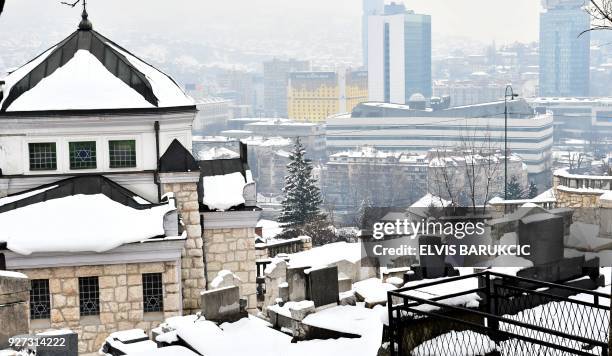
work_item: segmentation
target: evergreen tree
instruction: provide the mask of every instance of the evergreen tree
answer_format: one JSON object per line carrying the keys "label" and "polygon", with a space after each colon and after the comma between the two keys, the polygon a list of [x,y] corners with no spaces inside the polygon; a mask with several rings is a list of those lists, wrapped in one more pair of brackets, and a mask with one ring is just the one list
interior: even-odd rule
{"label": "evergreen tree", "polygon": [[510,180],[507,185],[507,199],[512,200],[523,199],[524,197],[524,191],[519,182],[516,176],[512,176]]}
{"label": "evergreen tree", "polygon": [[292,228],[303,228],[307,223],[314,222],[323,218],[319,208],[322,202],[320,190],[316,185],[316,181],[312,176],[312,165],[311,161],[305,158],[305,150],[298,137],[292,151],[289,156],[290,161],[287,166],[287,174],[285,177],[285,185],[283,189],[284,197],[282,204],[282,210],[278,220],[283,227]]}
{"label": "evergreen tree", "polygon": [[532,199],[536,197],[538,194],[538,189],[535,183],[536,182],[531,181],[528,190],[528,198]]}

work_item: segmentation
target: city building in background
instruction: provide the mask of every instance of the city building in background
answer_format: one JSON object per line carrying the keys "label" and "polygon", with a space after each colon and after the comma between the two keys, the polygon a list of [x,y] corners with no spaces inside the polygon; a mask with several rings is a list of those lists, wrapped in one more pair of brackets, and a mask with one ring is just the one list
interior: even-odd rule
{"label": "city building in background", "polygon": [[383,13],[384,9],[384,0],[362,0],[362,50],[363,64],[367,69],[368,61],[368,17],[371,15],[379,15]]}
{"label": "city building in background", "polygon": [[392,14],[373,15],[368,17],[368,77],[369,99],[373,101],[397,103],[402,104],[406,103],[413,94],[420,94],[429,99],[432,95],[432,81],[431,58],[432,54],[431,35],[431,16],[427,15],[417,14],[412,11],[398,11],[397,4],[390,10]]}
{"label": "city building in background", "polygon": [[355,213],[364,204],[371,207],[408,206],[427,192],[427,160],[424,154],[388,151],[380,151],[370,146],[363,146],[330,155],[322,173],[323,179],[323,191],[326,203],[335,210],[337,215]]}
{"label": "city building in background", "polygon": [[275,59],[265,62],[263,66],[264,68],[264,107],[265,115],[271,117],[287,117],[287,89],[289,77],[289,73],[297,71],[306,71],[310,70],[310,65],[309,61],[291,59],[287,60],[283,60]]}
{"label": "city building in background", "polygon": [[195,135],[201,135],[205,133],[217,133],[225,129],[228,120],[232,118],[232,109],[233,101],[231,100],[217,97],[210,97],[198,101],[196,106],[198,111],[196,117],[193,122],[193,126],[192,133]]}
{"label": "city building in background", "polygon": [[[433,86],[433,93],[435,97],[451,96],[451,106],[463,106],[490,102],[497,101],[504,98],[506,84],[487,80],[458,80],[454,81],[448,80],[436,80]],[[489,79],[489,76],[481,72],[481,75]]]}
{"label": "city building in background", "polygon": [[579,148],[583,151],[604,151],[612,148],[612,98],[577,98],[567,97],[563,98],[551,97],[530,98],[529,101],[533,107],[540,111],[546,110],[552,112],[554,120],[554,142],[556,146],[571,146],[575,148]]}
{"label": "city building in background", "polygon": [[[432,149],[453,149],[457,147],[497,149],[503,149],[504,139],[504,101],[483,104],[436,110],[430,108],[418,110],[405,105],[382,103],[361,103],[349,114],[341,114],[330,117],[326,122],[326,143],[328,155],[366,145],[382,150],[410,152],[427,152]],[[508,147],[510,151],[520,157],[527,166],[530,178],[538,184],[550,185],[551,150],[553,143],[553,118],[551,112],[536,113],[534,109],[523,100],[515,100],[508,103]]]}
{"label": "city building in background", "polygon": [[367,72],[340,69],[336,72],[294,72],[289,75],[288,96],[288,117],[293,120],[314,122],[323,121],[330,115],[350,111],[359,103],[367,100]]}
{"label": "city building in background", "polygon": [[590,40],[590,32],[581,33],[590,28],[590,15],[583,10],[584,0],[543,0],[544,9],[540,16],[540,59],[539,92],[540,96],[574,96],[583,97],[589,95]]}

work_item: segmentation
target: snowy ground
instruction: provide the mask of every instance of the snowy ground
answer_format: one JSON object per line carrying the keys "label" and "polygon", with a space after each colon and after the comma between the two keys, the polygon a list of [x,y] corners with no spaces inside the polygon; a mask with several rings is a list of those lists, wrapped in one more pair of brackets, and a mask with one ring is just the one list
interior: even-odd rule
{"label": "snowy ground", "polygon": [[[366,308],[362,306],[340,306],[329,308],[307,317],[305,321],[311,325],[354,334],[363,335],[359,338],[345,338],[325,340],[314,340],[291,343],[292,337],[271,328],[269,323],[256,317],[250,316],[233,323],[225,323],[218,327],[213,323],[193,315],[189,316],[169,318],[166,322],[167,326],[176,329],[176,334],[203,355],[210,356],[231,356],[235,355],[270,356],[337,356],[341,355],[362,356],[375,356],[381,344],[382,334],[382,324],[380,316],[387,309],[380,307],[375,310]],[[152,352],[150,356],[159,356],[158,352]]]}

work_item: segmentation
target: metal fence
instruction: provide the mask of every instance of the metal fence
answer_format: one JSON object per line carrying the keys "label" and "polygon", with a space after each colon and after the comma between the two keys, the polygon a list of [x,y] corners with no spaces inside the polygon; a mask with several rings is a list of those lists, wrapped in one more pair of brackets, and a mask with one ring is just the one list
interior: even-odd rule
{"label": "metal fence", "polygon": [[[609,305],[610,295],[565,285],[555,284],[486,271],[479,273],[429,282],[388,292],[389,334],[391,355],[435,356],[547,355],[608,355],[608,338],[610,318]],[[459,291],[429,298],[420,289],[464,280],[475,277],[478,281],[477,288]],[[463,306],[466,296],[477,293],[480,298],[478,305],[471,308]],[[571,297],[580,294],[579,298]]]}

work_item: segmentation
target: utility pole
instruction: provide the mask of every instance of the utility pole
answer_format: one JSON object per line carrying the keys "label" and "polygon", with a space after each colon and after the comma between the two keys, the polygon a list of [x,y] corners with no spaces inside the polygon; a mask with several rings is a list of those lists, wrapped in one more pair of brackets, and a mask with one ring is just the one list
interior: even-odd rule
{"label": "utility pole", "polygon": [[518,97],[518,94],[515,94],[511,85],[507,85],[505,89],[504,102],[504,119],[505,117],[504,126],[504,200],[508,199],[507,185],[508,179],[508,146],[507,148],[508,140],[508,97],[512,101],[516,97]]}

